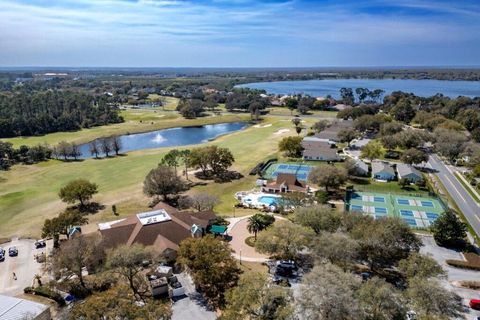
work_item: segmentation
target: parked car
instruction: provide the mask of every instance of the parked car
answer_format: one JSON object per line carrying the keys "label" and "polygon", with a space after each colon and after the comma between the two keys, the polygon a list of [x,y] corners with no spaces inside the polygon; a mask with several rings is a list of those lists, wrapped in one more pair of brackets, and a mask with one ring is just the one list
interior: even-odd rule
{"label": "parked car", "polygon": [[36,249],[42,248],[46,247],[46,242],[43,240],[37,240],[36,242],[35,240],[35,245]]}
{"label": "parked car", "polygon": [[4,251],[3,247],[0,247],[0,252],[1,254],[5,254],[5,249]]}
{"label": "parked car", "polygon": [[18,249],[14,246],[12,247],[10,247],[9,250],[9,255],[10,257],[17,256],[18,256]]}
{"label": "parked car", "polygon": [[5,256],[3,252],[0,252],[0,262],[5,260]]}
{"label": "parked car", "polygon": [[469,303],[469,305],[472,309],[479,310],[480,310],[480,299],[471,299]]}

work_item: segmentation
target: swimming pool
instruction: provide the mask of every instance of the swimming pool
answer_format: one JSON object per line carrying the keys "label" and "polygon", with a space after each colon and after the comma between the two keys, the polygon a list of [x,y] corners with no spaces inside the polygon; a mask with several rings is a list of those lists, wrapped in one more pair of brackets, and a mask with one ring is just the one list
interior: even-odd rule
{"label": "swimming pool", "polygon": [[267,196],[260,196],[257,200],[258,202],[269,206],[272,205],[276,205],[280,199],[279,197]]}

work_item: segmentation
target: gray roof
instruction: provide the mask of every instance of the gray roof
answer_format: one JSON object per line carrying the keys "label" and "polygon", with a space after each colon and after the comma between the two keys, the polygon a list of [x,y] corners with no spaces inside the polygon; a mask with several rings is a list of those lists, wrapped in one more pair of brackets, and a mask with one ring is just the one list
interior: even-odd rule
{"label": "gray roof", "polygon": [[397,165],[397,170],[400,178],[401,177],[407,176],[409,175],[413,175],[417,176],[421,178],[422,176],[420,172],[412,166],[410,165],[401,163]]}
{"label": "gray roof", "polygon": [[49,306],[35,302],[23,299],[16,298],[8,296],[0,295],[0,320],[5,320],[32,319],[44,312]]}
{"label": "gray roof", "polygon": [[330,143],[316,139],[312,139],[304,138],[302,145],[304,149],[303,156],[315,157],[319,155],[324,157],[328,156],[336,159],[340,159],[337,153],[337,149],[332,147]]}
{"label": "gray roof", "polygon": [[369,169],[367,164],[364,162],[360,160],[358,160],[355,163],[355,167],[356,165],[357,169],[360,169],[366,172],[368,172]]}
{"label": "gray roof", "polygon": [[372,172],[374,175],[383,172],[388,173],[392,175],[396,175],[395,174],[393,167],[387,162],[378,161],[374,161],[373,163],[372,161]]}

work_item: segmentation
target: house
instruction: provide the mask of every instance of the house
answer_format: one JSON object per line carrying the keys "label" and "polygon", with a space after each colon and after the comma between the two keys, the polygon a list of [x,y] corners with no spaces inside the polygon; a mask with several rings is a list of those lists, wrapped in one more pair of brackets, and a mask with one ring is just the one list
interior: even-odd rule
{"label": "house", "polygon": [[305,137],[302,142],[303,152],[303,160],[314,160],[333,161],[337,161],[341,160],[340,156],[337,154],[337,150],[335,145],[325,140],[314,137]]}
{"label": "house", "polygon": [[180,212],[176,209],[164,203],[159,203],[153,211],[143,212],[127,218],[99,224],[99,230],[105,242],[106,247],[112,248],[122,244],[131,245],[136,243],[146,246],[153,246],[154,250],[160,253],[169,254],[176,252],[181,241],[190,237],[198,237],[203,234],[212,219],[216,218],[215,214],[211,211],[192,213],[194,212]]}
{"label": "house", "polygon": [[395,179],[395,172],[393,168],[388,162],[378,161],[373,161],[372,164],[372,175],[374,179],[382,181],[390,181]]}
{"label": "house", "polygon": [[422,174],[416,169],[412,166],[408,164],[403,164],[403,163],[397,165],[398,178],[401,179],[405,179],[411,182],[411,183],[415,183],[419,181],[423,180]]}
{"label": "house", "polygon": [[316,134],[315,135],[316,138],[331,142],[340,142],[341,139],[339,138],[338,133],[345,129],[353,127],[353,121],[351,120],[337,120],[339,121],[334,121],[331,125],[324,130]]}
{"label": "house", "polygon": [[362,139],[358,139],[353,141],[349,146],[351,150],[360,150],[368,144],[371,140],[372,139],[364,138]]}
{"label": "house", "polygon": [[2,295],[0,295],[0,319],[21,319],[44,320],[51,320],[51,315],[49,306],[40,303],[18,298]]}
{"label": "house", "polygon": [[355,163],[355,175],[358,176],[369,176],[369,168],[367,164],[361,160],[356,160]]}
{"label": "house", "polygon": [[279,173],[275,180],[268,182],[261,188],[262,192],[273,193],[277,193],[300,192],[308,192],[308,186],[304,183],[300,182],[297,178],[295,174],[285,173]]}

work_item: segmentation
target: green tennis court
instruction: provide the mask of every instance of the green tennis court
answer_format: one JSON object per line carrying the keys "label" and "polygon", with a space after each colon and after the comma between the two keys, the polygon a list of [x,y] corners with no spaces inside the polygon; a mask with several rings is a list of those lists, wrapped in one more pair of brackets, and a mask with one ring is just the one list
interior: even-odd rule
{"label": "green tennis court", "polygon": [[347,207],[349,211],[359,211],[371,215],[375,218],[380,218],[386,216],[396,216],[404,219],[407,224],[415,228],[427,228],[446,210],[440,201],[434,198],[410,196],[406,195],[386,194],[362,192],[353,192],[347,200]]}
{"label": "green tennis court", "polygon": [[284,173],[295,174],[298,180],[306,181],[311,170],[312,170],[313,166],[302,164],[276,163],[272,163],[265,169],[263,173],[263,177],[267,179],[275,179],[279,173]]}

